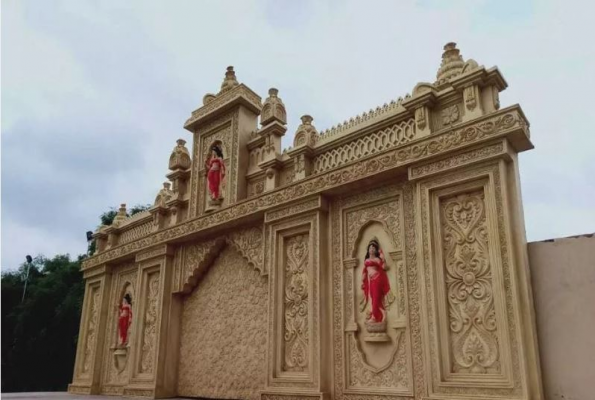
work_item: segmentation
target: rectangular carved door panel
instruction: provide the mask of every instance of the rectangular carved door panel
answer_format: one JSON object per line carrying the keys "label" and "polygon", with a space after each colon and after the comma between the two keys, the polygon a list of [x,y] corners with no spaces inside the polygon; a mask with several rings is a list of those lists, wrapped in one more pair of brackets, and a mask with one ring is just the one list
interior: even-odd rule
{"label": "rectangular carved door panel", "polygon": [[419,183],[418,191],[421,214],[419,229],[422,234],[424,298],[423,324],[426,335],[426,360],[432,372],[429,390],[431,397],[438,398],[442,395],[485,395],[506,398],[519,398],[522,394],[521,373],[517,339],[515,310],[513,310],[510,255],[503,205],[500,164],[494,162],[471,170],[439,176]]}

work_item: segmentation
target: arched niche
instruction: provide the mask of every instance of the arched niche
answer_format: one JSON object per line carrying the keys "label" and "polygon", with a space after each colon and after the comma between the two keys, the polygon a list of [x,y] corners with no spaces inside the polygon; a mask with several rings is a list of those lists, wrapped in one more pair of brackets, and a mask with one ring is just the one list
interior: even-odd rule
{"label": "arched niche", "polygon": [[[384,221],[376,220],[370,220],[360,226],[355,239],[347,253],[350,257],[344,260],[345,268],[345,281],[352,285],[352,289],[347,291],[346,295],[352,297],[344,299],[351,304],[350,310],[351,314],[346,316],[347,324],[348,343],[353,349],[365,368],[375,373],[382,372],[391,366],[399,348],[404,331],[403,316],[398,312],[397,299],[405,294],[399,293],[398,276],[398,263],[402,261],[400,257],[401,251],[397,248],[391,232]],[[386,327],[383,332],[371,332],[366,323],[370,305],[365,299],[362,287],[365,255],[369,244],[372,239],[376,239],[385,256],[386,270],[391,291],[385,296],[385,321]]]}

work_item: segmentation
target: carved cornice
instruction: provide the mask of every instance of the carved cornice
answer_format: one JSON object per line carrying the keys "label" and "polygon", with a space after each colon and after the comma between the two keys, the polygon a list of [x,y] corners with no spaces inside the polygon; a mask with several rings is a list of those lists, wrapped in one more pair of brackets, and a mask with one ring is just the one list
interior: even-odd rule
{"label": "carved cornice", "polygon": [[213,213],[201,216],[134,241],[105,251],[84,261],[82,270],[129,255],[151,246],[176,240],[216,227],[222,228],[227,223],[294,201],[299,198],[323,192],[329,189],[367,178],[381,172],[396,169],[432,157],[443,155],[456,150],[500,137],[507,137],[517,152],[532,148],[528,132],[528,124],[520,107],[516,105],[467,123],[444,129],[423,139],[415,140],[395,149],[388,150],[373,156],[347,164],[322,174],[307,178],[270,192],[266,192],[258,197],[245,200]]}
{"label": "carved cornice", "polygon": [[303,199],[302,201],[286,206],[265,212],[265,223],[268,223],[282,219],[288,216],[295,216],[309,211],[321,209],[326,209],[327,205],[325,199],[320,195],[315,197],[307,199]]}
{"label": "carved cornice", "polygon": [[483,161],[499,157],[509,155],[508,142],[504,139],[496,143],[484,146],[461,153],[453,156],[417,166],[413,166],[409,168],[409,179],[412,180],[433,175],[444,171],[472,164],[476,162]]}
{"label": "carved cornice", "polygon": [[137,254],[135,260],[137,262],[139,262],[158,257],[166,255],[173,255],[173,248],[165,244],[143,251]]}
{"label": "carved cornice", "polygon": [[192,112],[191,116],[185,123],[184,128],[192,131],[198,123],[228,110],[237,104],[241,104],[258,114],[262,108],[261,98],[244,84],[241,84],[216,96],[212,101]]}

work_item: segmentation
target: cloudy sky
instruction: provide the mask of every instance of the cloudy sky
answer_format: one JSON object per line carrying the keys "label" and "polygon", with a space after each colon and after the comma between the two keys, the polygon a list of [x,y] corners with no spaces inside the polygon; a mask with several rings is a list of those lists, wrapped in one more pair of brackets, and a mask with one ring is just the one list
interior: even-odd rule
{"label": "cloudy sky", "polygon": [[167,172],[167,160],[177,138],[191,139],[182,126],[191,111],[199,106],[204,93],[218,91],[226,66],[234,65],[239,79],[265,98],[269,87],[277,87],[289,113],[289,129],[283,144],[288,146],[302,114],[311,113],[319,130],[408,93],[418,81],[434,81],[444,43],[455,40],[465,59],[472,58],[485,67],[498,66],[510,85],[501,95],[502,106],[520,103],[530,121],[535,150],[521,154],[521,175],[528,240],[532,241],[595,232],[595,134],[592,121],[595,86],[595,30],[592,18],[595,8],[591,1],[411,1],[255,1],[59,1],[2,0],[1,20],[2,236],[1,269],[16,269],[27,254],[52,256],[59,253],[81,254],[86,250],[85,231],[96,229],[99,214],[125,201],[129,205],[152,202]]}

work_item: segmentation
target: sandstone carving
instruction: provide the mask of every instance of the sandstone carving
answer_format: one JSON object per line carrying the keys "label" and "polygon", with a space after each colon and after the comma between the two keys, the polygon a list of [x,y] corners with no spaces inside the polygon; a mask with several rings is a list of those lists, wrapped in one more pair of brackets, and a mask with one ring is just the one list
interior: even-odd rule
{"label": "sandstone carving", "polygon": [[523,236],[517,153],[532,149],[528,121],[519,105],[500,108],[499,94],[507,85],[499,70],[464,59],[455,43],[447,43],[435,81],[412,84],[413,91],[325,130],[317,130],[310,115],[302,115],[290,148],[281,149],[281,138],[289,128],[286,107],[274,87],[264,100],[236,77],[233,67],[228,67],[219,89],[205,95],[183,126],[191,133],[192,146],[179,138],[167,162],[167,180],[150,209],[129,218],[122,203],[112,226],[103,226],[94,234],[98,252],[82,262],[86,291],[71,393],[166,398],[181,396],[219,399],[306,400],[468,399],[543,400]]}

